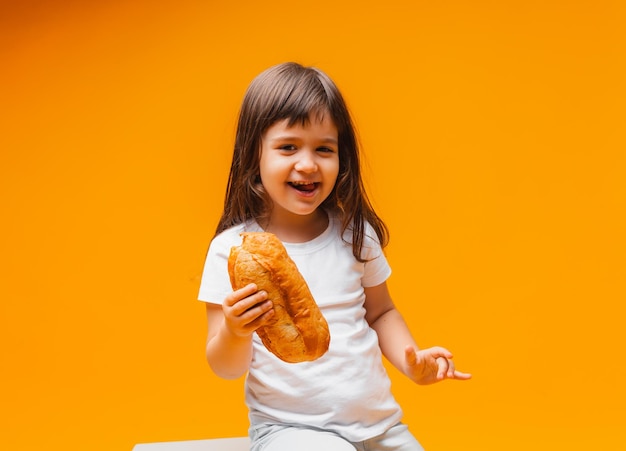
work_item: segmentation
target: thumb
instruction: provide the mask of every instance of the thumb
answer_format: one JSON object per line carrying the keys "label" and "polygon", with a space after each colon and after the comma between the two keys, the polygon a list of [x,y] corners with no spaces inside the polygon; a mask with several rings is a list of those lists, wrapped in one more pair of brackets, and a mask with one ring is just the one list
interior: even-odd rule
{"label": "thumb", "polygon": [[405,348],[405,360],[407,364],[409,367],[417,365],[417,353],[414,347],[408,344]]}

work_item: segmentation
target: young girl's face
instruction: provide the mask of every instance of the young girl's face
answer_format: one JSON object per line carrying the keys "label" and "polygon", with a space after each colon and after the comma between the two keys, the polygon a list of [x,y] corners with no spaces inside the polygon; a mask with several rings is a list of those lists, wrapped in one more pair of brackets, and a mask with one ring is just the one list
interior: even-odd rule
{"label": "young girl's face", "polygon": [[260,176],[263,186],[273,202],[270,221],[281,219],[302,220],[304,215],[313,218],[317,209],[333,190],[339,171],[338,132],[334,122],[326,115],[319,117],[312,115],[309,122],[303,125],[299,122],[290,127],[288,119],[276,122],[266,130],[261,139]]}

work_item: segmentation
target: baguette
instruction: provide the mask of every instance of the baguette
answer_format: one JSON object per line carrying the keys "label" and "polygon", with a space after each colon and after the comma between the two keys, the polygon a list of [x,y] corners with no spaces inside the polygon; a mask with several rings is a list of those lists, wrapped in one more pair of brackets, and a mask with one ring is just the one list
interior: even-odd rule
{"label": "baguette", "polygon": [[242,288],[250,283],[255,283],[259,289],[267,292],[275,313],[269,323],[257,329],[257,333],[268,350],[285,362],[294,363],[316,360],[328,351],[330,340],[328,325],[296,265],[287,253],[282,243],[274,234],[266,232],[243,232],[242,246],[232,246],[228,261],[228,268],[231,284],[234,290]]}

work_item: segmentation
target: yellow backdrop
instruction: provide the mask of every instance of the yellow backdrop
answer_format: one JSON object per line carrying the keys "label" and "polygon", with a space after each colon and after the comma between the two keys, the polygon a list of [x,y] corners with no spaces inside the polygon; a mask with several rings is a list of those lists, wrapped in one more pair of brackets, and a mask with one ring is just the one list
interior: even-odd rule
{"label": "yellow backdrop", "polygon": [[196,298],[204,257],[221,208],[237,111],[247,83],[265,67],[288,60],[321,67],[337,81],[354,112],[365,152],[368,188],[393,237],[387,253],[394,269],[390,289],[422,346],[445,345],[455,353],[458,368],[473,372],[473,381],[418,388],[391,369],[395,393],[405,408],[405,419],[428,450],[612,449],[624,443],[625,415],[623,307],[626,298],[625,9],[621,1],[451,1],[393,0],[381,2],[205,1],[3,1],[0,13],[0,195],[1,212],[0,447],[4,449],[130,450],[135,443],[245,435],[247,422],[241,381],[222,381],[211,374],[203,356],[206,329],[204,307]]}

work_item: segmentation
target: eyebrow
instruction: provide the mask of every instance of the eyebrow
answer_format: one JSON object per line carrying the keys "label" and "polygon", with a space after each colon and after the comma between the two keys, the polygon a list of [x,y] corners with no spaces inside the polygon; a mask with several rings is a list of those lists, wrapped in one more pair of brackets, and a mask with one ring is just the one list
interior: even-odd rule
{"label": "eyebrow", "polygon": [[[289,135],[281,135],[270,139],[271,142],[284,141],[292,141],[301,140],[301,138],[297,136]],[[324,143],[333,144],[338,144],[338,139],[331,137],[325,137],[320,140],[320,142]]]}

